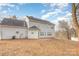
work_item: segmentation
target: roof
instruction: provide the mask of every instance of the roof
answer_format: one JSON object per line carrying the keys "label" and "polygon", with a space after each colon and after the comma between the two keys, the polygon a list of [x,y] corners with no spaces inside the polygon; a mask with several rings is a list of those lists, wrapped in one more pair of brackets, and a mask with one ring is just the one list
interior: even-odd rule
{"label": "roof", "polygon": [[37,26],[33,26],[28,29],[30,30],[40,30]]}
{"label": "roof", "polygon": [[1,25],[4,25],[15,26],[27,27],[27,25],[25,21],[15,19],[9,18],[5,18],[1,21]]}
{"label": "roof", "polygon": [[31,21],[35,21],[45,24],[54,25],[54,24],[46,20],[44,20],[37,18],[31,16],[27,16],[30,20]]}

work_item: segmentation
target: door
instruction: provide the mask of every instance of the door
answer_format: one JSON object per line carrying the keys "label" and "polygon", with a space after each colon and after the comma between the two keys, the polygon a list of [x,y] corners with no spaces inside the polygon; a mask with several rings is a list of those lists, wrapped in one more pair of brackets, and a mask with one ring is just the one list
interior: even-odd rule
{"label": "door", "polygon": [[34,39],[38,39],[38,31],[29,31],[29,38]]}

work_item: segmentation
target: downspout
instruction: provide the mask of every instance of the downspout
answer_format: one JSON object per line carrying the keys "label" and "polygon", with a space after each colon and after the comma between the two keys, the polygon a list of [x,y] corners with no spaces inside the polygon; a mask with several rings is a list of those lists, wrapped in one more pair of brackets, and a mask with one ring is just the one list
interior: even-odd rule
{"label": "downspout", "polygon": [[[1,30],[1,40],[3,35],[2,34],[2,27]],[[0,27],[1,27],[1,26],[0,25]]]}

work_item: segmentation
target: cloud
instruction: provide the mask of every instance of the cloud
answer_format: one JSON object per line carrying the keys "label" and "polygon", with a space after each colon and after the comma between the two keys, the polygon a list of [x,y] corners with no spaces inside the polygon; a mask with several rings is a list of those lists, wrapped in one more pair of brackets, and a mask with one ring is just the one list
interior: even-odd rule
{"label": "cloud", "polygon": [[62,13],[62,10],[58,9],[54,9],[56,10],[53,12]]}
{"label": "cloud", "polygon": [[3,6],[14,7],[16,6],[13,4],[6,3],[2,3],[1,5],[0,3],[0,7]]}
{"label": "cloud", "polygon": [[[6,3],[0,3],[0,13],[1,11],[0,15],[1,13],[5,13],[12,10],[9,8],[12,7],[12,8],[16,6],[14,4]],[[5,8],[6,7],[8,8]],[[4,11],[4,9],[5,9],[5,10]]]}
{"label": "cloud", "polygon": [[56,29],[58,25],[58,21],[60,21],[64,20],[68,22],[70,24],[71,19],[70,21],[71,17],[71,12],[69,12],[67,11],[65,15],[61,16],[59,16],[54,20],[52,20],[50,21],[56,25]]}
{"label": "cloud", "polygon": [[11,8],[10,9],[9,7],[7,11],[11,12]]}
{"label": "cloud", "polygon": [[20,9],[17,5],[16,8],[17,11],[20,10]]}
{"label": "cloud", "polygon": [[47,11],[45,10],[41,10],[41,13],[45,13]]}
{"label": "cloud", "polygon": [[2,10],[2,7],[0,7],[0,10]]}
{"label": "cloud", "polygon": [[5,14],[8,12],[5,10],[3,10],[2,13]]}
{"label": "cloud", "polygon": [[[8,15],[9,15],[8,11],[7,10],[3,10],[2,12],[1,10],[0,17],[0,18]],[[2,19],[0,19],[0,20],[1,20]]]}
{"label": "cloud", "polygon": [[53,3],[55,4],[50,4],[50,7],[56,7],[61,9],[68,6],[68,3]]}
{"label": "cloud", "polygon": [[43,6],[50,7],[45,11],[49,12],[47,11],[52,12],[53,11],[59,13],[63,13],[64,9],[68,7],[69,4],[67,3],[44,3]]}
{"label": "cloud", "polygon": [[57,21],[67,20],[67,18],[63,16],[61,17],[59,17],[58,16]]}
{"label": "cloud", "polygon": [[72,15],[71,12],[68,12],[65,17],[70,17]]}
{"label": "cloud", "polygon": [[[7,3],[4,4],[0,4],[0,9],[1,7],[0,12],[1,12],[0,15],[11,15],[15,9],[16,11],[20,10],[18,5],[20,4]],[[4,7],[8,6],[7,7],[7,8]],[[14,9],[14,10],[13,11],[13,9]]]}
{"label": "cloud", "polygon": [[43,6],[48,7],[46,6],[52,7],[50,8],[56,7],[61,9],[68,6],[68,3],[44,3]]}
{"label": "cloud", "polygon": [[47,19],[51,17],[51,16],[55,16],[59,14],[59,13],[63,13],[62,12],[60,9],[56,9],[53,11],[46,11],[48,12],[44,14],[40,17],[43,19]]}
{"label": "cloud", "polygon": [[47,7],[48,5],[49,9],[45,10],[42,10],[41,13],[46,13],[42,15],[41,18],[43,19],[47,19],[53,15],[53,16],[57,16],[56,15],[64,13],[63,9],[67,7],[68,5],[68,3],[44,3],[43,6]]}
{"label": "cloud", "polygon": [[64,21],[69,21],[70,18],[71,20],[71,13],[70,12],[62,16],[57,18],[57,21],[66,20]]}
{"label": "cloud", "polygon": [[47,19],[53,15],[56,15],[56,12],[48,12],[40,17],[43,19]]}

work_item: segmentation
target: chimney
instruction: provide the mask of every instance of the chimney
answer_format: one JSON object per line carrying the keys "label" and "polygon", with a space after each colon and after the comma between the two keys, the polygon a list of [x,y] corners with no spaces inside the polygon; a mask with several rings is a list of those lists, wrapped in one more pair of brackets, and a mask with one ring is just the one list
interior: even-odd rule
{"label": "chimney", "polygon": [[16,16],[15,15],[10,17],[13,19],[16,19]]}
{"label": "chimney", "polygon": [[13,16],[7,16],[4,18],[11,18],[12,20],[16,20],[16,16],[15,15]]}

